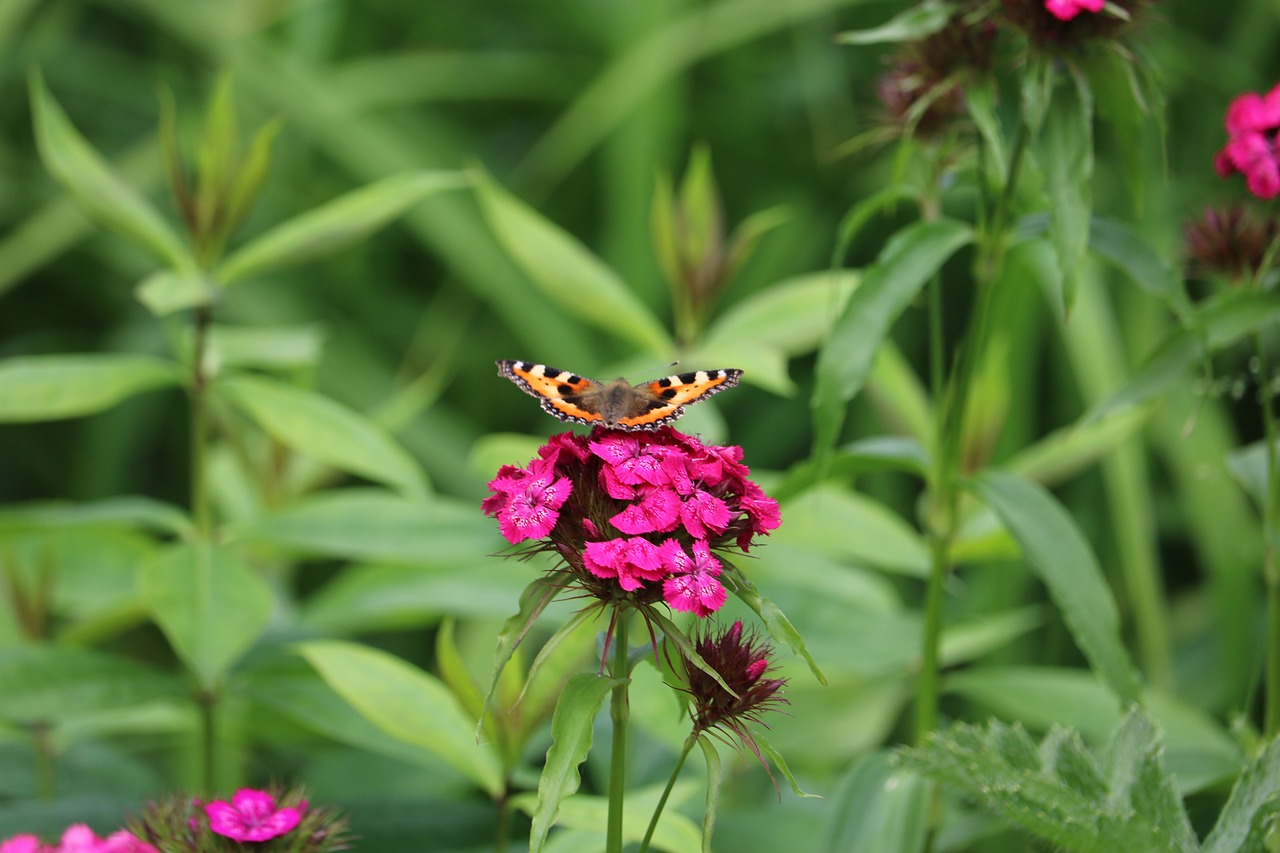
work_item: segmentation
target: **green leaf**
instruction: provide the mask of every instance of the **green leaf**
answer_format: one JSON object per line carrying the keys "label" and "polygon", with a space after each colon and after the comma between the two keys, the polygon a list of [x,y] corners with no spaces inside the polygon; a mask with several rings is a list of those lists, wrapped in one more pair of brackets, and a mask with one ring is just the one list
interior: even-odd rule
{"label": "green leaf", "polygon": [[1151,245],[1126,223],[1101,217],[1094,217],[1089,225],[1089,248],[1109,261],[1126,274],[1134,284],[1164,302],[1185,324],[1190,325],[1193,309],[1188,300],[1182,278],[1169,262],[1162,258]]}
{"label": "green leaf", "polygon": [[825,676],[808,650],[803,638],[776,604],[761,595],[752,583],[735,566],[730,571],[732,578],[731,588],[734,594],[757,614],[773,639],[782,644],[804,660],[817,680],[824,685],[828,683]]}
{"label": "green leaf", "polygon": [[985,78],[966,83],[963,89],[968,113],[979,133],[986,148],[986,155],[991,176],[1002,183],[1008,174],[1008,159],[997,106],[997,93],[994,79]]}
{"label": "green leaf", "polygon": [[477,192],[482,211],[502,245],[538,289],[566,313],[643,347],[648,351],[667,358],[674,350],[674,344],[660,322],[618,275],[577,240],[490,180],[478,181]]}
{"label": "green leaf", "polygon": [[838,438],[845,416],[845,406],[860,390],[870,370],[875,353],[897,318],[911,302],[922,287],[957,250],[971,241],[974,234],[968,226],[955,220],[939,219],[934,221],[909,225],[891,238],[875,264],[868,270],[847,303],[818,359],[812,405],[815,423],[815,455],[825,461]]}
{"label": "green leaf", "polygon": [[894,851],[898,853],[911,853],[924,850],[929,822],[930,786],[916,774],[893,766],[890,754],[883,751],[874,751],[857,762],[841,781],[828,810],[829,817],[819,850],[823,853],[844,853],[848,851]]}
{"label": "green leaf", "polygon": [[224,237],[232,233],[247,215],[265,180],[270,165],[273,142],[283,125],[279,119],[264,124],[255,134],[245,158],[229,189],[226,205]]}
{"label": "green leaf", "polygon": [[1250,838],[1261,817],[1270,817],[1274,823],[1277,805],[1280,801],[1280,738],[1273,738],[1261,755],[1240,774],[1213,829],[1203,843],[1202,853],[1235,853],[1240,850],[1249,853],[1263,853],[1266,848],[1261,845],[1250,847],[1246,843]]}
{"label": "green leaf", "polygon": [[1043,126],[1033,146],[1044,181],[1050,205],[1049,237],[1055,248],[1062,275],[1063,293],[1057,295],[1058,308],[1069,313],[1078,287],[1078,276],[1087,249],[1092,208],[1091,182],[1093,169],[1093,139],[1092,134],[1093,106],[1087,83],[1068,74],[1068,84],[1053,91]]}
{"label": "green leaf", "polygon": [[1262,510],[1266,507],[1270,490],[1270,485],[1267,446],[1266,441],[1259,441],[1232,451],[1227,458],[1227,467],[1233,477]]}
{"label": "green leaf", "polygon": [[401,630],[433,625],[444,616],[502,618],[510,612],[510,604],[527,584],[532,571],[525,562],[495,560],[489,555],[478,553],[467,560],[455,558],[437,560],[426,553],[411,565],[365,565],[349,566],[301,604],[301,619],[309,627],[328,634],[348,634],[373,631]]}
{"label": "green leaf", "polygon": [[1019,114],[1029,134],[1033,137],[1039,134],[1051,101],[1055,76],[1055,61],[1049,54],[1042,52],[1033,52],[1028,59],[1024,72],[1021,76],[1019,107]]}
{"label": "green leaf", "polygon": [[148,310],[158,317],[163,317],[175,312],[199,306],[211,305],[217,297],[217,290],[202,273],[194,270],[160,270],[148,276],[135,288],[135,296]]}
{"label": "green leaf", "polygon": [[972,481],[973,489],[1000,518],[1018,543],[1028,564],[1045,583],[1075,641],[1098,675],[1125,702],[1135,701],[1139,694],[1139,685],[1120,635],[1118,612],[1100,567],[1088,543],[1069,514],[1042,486],[1008,472],[990,471]]}
{"label": "green leaf", "polygon": [[477,555],[495,553],[500,543],[495,524],[483,516],[477,505],[440,497],[415,502],[389,492],[373,489],[333,489],[301,501],[279,513],[233,528],[231,534],[238,539],[269,542],[302,553],[391,562],[436,564],[451,560],[471,560]]}
{"label": "green leaf", "polygon": [[775,348],[789,356],[801,355],[812,350],[821,342],[829,327],[831,317],[839,314],[861,277],[857,272],[840,271],[813,273],[780,281],[737,302],[720,316],[708,330],[699,348],[710,351],[721,347],[732,348],[745,340],[753,347]]}
{"label": "green leaf", "polygon": [[284,371],[315,367],[320,359],[325,336],[323,328],[319,324],[303,325],[271,325],[233,326],[214,324],[208,328],[208,357],[221,367],[248,367],[279,371]]}
{"label": "green leaf", "polygon": [[773,762],[774,766],[784,777],[790,785],[795,795],[802,798],[808,798],[825,799],[819,795],[807,793],[800,786],[782,754],[759,732],[753,732],[752,737],[762,756]]}
{"label": "green leaf", "polygon": [[55,721],[106,710],[135,706],[158,699],[179,698],[181,691],[180,685],[172,679],[132,661],[91,650],[43,645],[23,645],[0,649],[0,717],[9,725],[19,726],[39,722]]}
{"label": "green leaf", "polygon": [[819,486],[788,502],[784,507],[786,522],[774,535],[776,540],[802,543],[837,557],[876,567],[885,571],[922,578],[927,576],[930,563],[929,549],[917,530],[883,503],[843,487]]}
{"label": "green leaf", "polygon": [[711,842],[714,832],[718,809],[718,798],[723,779],[722,765],[714,743],[707,737],[699,736],[697,742],[704,756],[707,770],[707,779],[702,828],[702,853],[712,853]]}
{"label": "green leaf", "polygon": [[483,702],[477,731],[495,696],[502,673],[533,624],[549,603],[564,590],[564,586],[544,577],[539,577],[527,586],[520,596],[518,612],[506,620],[497,637],[491,680]]}
{"label": "green leaf", "polygon": [[423,498],[429,490],[417,461],[378,426],[360,414],[324,396],[264,378],[240,376],[217,380],[214,390],[235,404],[278,441],[288,447],[340,469],[359,474],[397,489],[409,498]]}
{"label": "green leaf", "polygon": [[590,673],[583,673],[569,680],[556,706],[551,725],[553,743],[547,753],[546,761],[539,779],[537,803],[534,813],[530,837],[530,853],[540,851],[554,822],[561,801],[576,792],[580,783],[578,767],[586,758],[592,745],[594,720],[605,698],[620,681]]}
{"label": "green leaf", "polygon": [[181,373],[174,363],[149,356],[104,353],[89,355],[59,355],[20,357],[0,361],[0,423],[44,421],[84,416],[106,410],[124,399],[146,390],[181,383]]}
{"label": "green leaf", "polygon": [[0,531],[27,529],[58,531],[81,526],[112,524],[149,528],[182,538],[191,538],[194,533],[194,526],[184,511],[176,506],[142,496],[120,496],[86,503],[52,502],[8,503],[0,511]]}
{"label": "green leaf", "polygon": [[231,73],[224,71],[220,75],[206,109],[204,124],[198,141],[196,155],[196,190],[195,201],[199,233],[203,236],[212,235],[218,230],[216,220],[222,212],[221,208],[237,159],[238,132]]}
{"label": "green leaf", "polygon": [[447,687],[435,677],[388,653],[361,644],[332,640],[317,640],[300,644],[298,651],[333,689],[379,729],[407,744],[423,749],[441,758],[489,794],[496,797],[503,789],[502,773],[496,753],[490,745],[477,743],[470,722]]}
{"label": "green leaf", "polygon": [[92,217],[136,242],[151,252],[165,264],[178,270],[193,270],[197,264],[179,236],[145,199],[120,179],[74,127],[44,84],[40,72],[33,72],[30,78],[30,91],[37,144],[41,158],[50,172]]}
{"label": "green leaf", "polygon": [[[947,691],[959,695],[998,716],[1020,720],[1031,729],[1046,729],[1055,724],[1068,726],[1094,742],[1102,742],[1122,722],[1122,712],[1113,695],[1091,672],[1079,669],[1015,666],[982,666],[949,675],[944,683]],[[1194,793],[1233,775],[1240,765],[1241,751],[1234,738],[1206,713],[1168,695],[1149,690],[1143,702],[1163,731],[1166,766],[1176,775],[1183,794]]]}
{"label": "green leaf", "polygon": [[985,728],[959,724],[942,733],[932,733],[923,746],[902,752],[903,763],[963,791],[996,814],[1056,846],[1077,851],[1141,850],[1196,851],[1195,838],[1170,778],[1162,766],[1159,739],[1150,723],[1135,709],[1116,732],[1103,762],[1094,757],[1074,731],[1054,728],[1038,746],[1021,728],[994,721]]}
{"label": "green leaf", "polygon": [[205,689],[216,687],[226,673],[266,629],[272,608],[272,594],[264,582],[229,551],[202,543],[173,547],[143,566],[140,578],[141,591],[149,609],[176,652]]}
{"label": "green leaf", "polygon": [[858,45],[918,41],[940,31],[950,22],[955,10],[953,5],[934,0],[925,1],[908,9],[881,26],[865,30],[844,32],[837,35],[837,43]]}
{"label": "green leaf", "polygon": [[215,271],[214,279],[226,286],[239,279],[311,260],[342,248],[367,236],[401,215],[427,196],[440,192],[465,187],[470,182],[463,173],[451,171],[420,171],[398,174],[367,185],[286,221],[232,253]]}
{"label": "green leaf", "polygon": [[1198,308],[1192,329],[1178,328],[1169,333],[1121,388],[1093,408],[1088,417],[1096,420],[1117,410],[1146,402],[1184,382],[1188,367],[1206,354],[1224,348],[1280,318],[1280,295],[1271,292],[1231,291],[1209,299]]}

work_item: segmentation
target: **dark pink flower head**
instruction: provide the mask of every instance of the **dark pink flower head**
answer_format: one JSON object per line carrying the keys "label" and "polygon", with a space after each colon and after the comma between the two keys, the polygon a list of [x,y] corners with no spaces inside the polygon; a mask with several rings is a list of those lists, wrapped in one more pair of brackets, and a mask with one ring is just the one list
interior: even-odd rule
{"label": "dark pink flower head", "polygon": [[1098,13],[1102,11],[1105,5],[1105,0],[1044,0],[1044,7],[1048,12],[1061,21],[1069,21],[1082,12]]}
{"label": "dark pink flower head", "polygon": [[276,808],[275,798],[269,792],[251,789],[240,789],[234,794],[230,803],[223,801],[213,801],[204,806],[211,831],[239,842],[261,842],[287,834],[298,825],[306,808],[306,803],[301,803],[296,807]]}
{"label": "dark pink flower head", "polygon": [[1053,50],[1073,48],[1089,42],[1117,39],[1142,19],[1145,9],[1154,0],[1110,0],[1110,5],[1104,0],[1001,0],[1003,15],[1009,24],[1025,33],[1034,46],[1044,46]]}
{"label": "dark pink flower head", "polygon": [[42,845],[38,837],[30,834],[21,834],[0,842],[0,853],[47,853],[52,849]]}
{"label": "dark pink flower head", "polygon": [[74,824],[65,830],[57,846],[42,845],[36,836],[27,834],[16,836],[0,843],[0,853],[160,853],[153,845],[139,839],[126,830],[117,831],[105,839],[100,839],[87,824]]}
{"label": "dark pink flower head", "polygon": [[1228,136],[1227,144],[1215,155],[1214,168],[1221,177],[1228,177],[1236,173],[1244,174],[1250,193],[1262,199],[1271,199],[1280,194],[1280,83],[1264,95],[1250,92],[1236,97],[1228,107],[1224,123]]}
{"label": "dark pink flower head", "polygon": [[719,578],[722,568],[712,551],[748,548],[755,536],[767,534],[780,523],[776,503],[751,481],[740,448],[709,445],[668,427],[646,432],[628,432],[596,428],[588,437],[565,432],[552,438],[525,469],[504,466],[490,484],[491,495],[481,504],[487,514],[497,517],[504,536],[513,543],[531,541],[530,550],[556,552],[565,565],[555,570],[564,585],[574,586],[602,601],[628,601],[634,605],[650,605],[663,600],[672,608],[707,616],[725,602],[726,590]]}
{"label": "dark pink flower head", "polygon": [[1274,216],[1267,216],[1241,204],[1236,204],[1221,208],[1205,209],[1200,218],[1188,224],[1184,229],[1184,240],[1187,253],[1202,273],[1223,275],[1233,283],[1255,279],[1265,266],[1272,245],[1280,236],[1280,225]]}
{"label": "dark pink flower head", "polygon": [[695,734],[717,730],[731,734],[760,758],[758,747],[746,726],[747,721],[763,725],[760,714],[787,702],[778,694],[786,679],[768,677],[772,647],[750,632],[744,632],[742,623],[738,620],[727,630],[710,628],[695,639],[695,648],[702,660],[721,677],[732,693],[690,660],[684,659],[683,664]]}
{"label": "dark pink flower head", "polygon": [[518,469],[511,466],[503,466],[494,480],[489,485],[494,494],[481,504],[486,514],[498,517],[502,535],[513,544],[547,536],[558,519],[558,511],[567,499],[571,489],[569,479],[555,475],[555,462],[559,451],[531,462],[528,469]]}

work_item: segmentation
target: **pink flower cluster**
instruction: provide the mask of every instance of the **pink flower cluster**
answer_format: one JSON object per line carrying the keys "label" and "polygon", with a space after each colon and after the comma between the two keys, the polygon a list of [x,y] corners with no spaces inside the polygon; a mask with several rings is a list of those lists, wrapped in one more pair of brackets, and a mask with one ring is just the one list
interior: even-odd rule
{"label": "pink flower cluster", "polygon": [[780,524],[778,505],[751,481],[739,447],[706,445],[671,428],[639,433],[598,429],[588,436],[564,433],[553,436],[526,467],[503,466],[489,485],[492,495],[481,504],[486,514],[497,518],[502,535],[513,544],[542,539],[541,548],[557,551],[589,592],[605,599],[628,595],[640,602],[663,599],[672,608],[704,617],[722,607],[728,593],[719,578],[723,569],[712,549],[734,545],[746,552],[756,534],[766,534]]}
{"label": "pink flower cluster", "polygon": [[1215,155],[1214,166],[1219,176],[1226,177],[1238,172],[1244,174],[1250,193],[1262,199],[1271,199],[1280,194],[1280,95],[1280,83],[1264,95],[1251,92],[1239,96],[1230,103],[1224,120],[1229,142]]}
{"label": "pink flower cluster", "polygon": [[1105,0],[1044,0],[1044,8],[1059,20],[1066,21],[1071,20],[1084,11],[1095,13],[1102,11],[1105,5]]}
{"label": "pink flower cluster", "polygon": [[261,842],[287,834],[299,824],[307,807],[306,800],[293,807],[277,808],[273,796],[265,791],[250,789],[238,789],[230,801],[213,801],[204,806],[211,830],[215,833],[239,842]]}
{"label": "pink flower cluster", "polygon": [[100,839],[86,824],[75,824],[66,829],[58,846],[43,845],[38,837],[28,834],[19,835],[4,841],[0,841],[0,853],[160,853],[155,847],[124,830],[117,831],[105,839]]}

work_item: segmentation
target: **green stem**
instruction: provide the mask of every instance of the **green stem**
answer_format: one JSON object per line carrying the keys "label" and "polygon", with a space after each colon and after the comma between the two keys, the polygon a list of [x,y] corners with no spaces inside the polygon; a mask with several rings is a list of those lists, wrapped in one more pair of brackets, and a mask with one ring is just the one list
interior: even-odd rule
{"label": "green stem", "polygon": [[207,305],[202,305],[195,310],[192,361],[191,402],[191,504],[193,516],[199,538],[209,542],[212,526],[207,487],[205,458],[208,435],[207,388],[208,378],[205,372],[205,354],[213,309]]}
{"label": "green stem", "polygon": [[655,809],[639,849],[638,853],[646,853],[663,811],[684,764],[693,747],[697,742],[697,733],[691,733],[684,743],[682,750]]}
{"label": "green stem", "polygon": [[495,853],[506,853],[509,843],[511,816],[511,799],[509,789],[505,788],[498,799],[497,832],[495,843]]}
{"label": "green stem", "polygon": [[200,712],[202,751],[202,784],[205,795],[212,795],[216,790],[215,754],[217,697],[213,690],[201,689],[197,701]]}
{"label": "green stem", "polygon": [[1264,502],[1263,525],[1264,551],[1264,578],[1267,600],[1267,642],[1264,654],[1264,736],[1271,739],[1280,731],[1280,564],[1277,557],[1276,539],[1280,529],[1277,513],[1280,509],[1280,472],[1277,465],[1277,428],[1273,408],[1274,398],[1268,361],[1261,334],[1255,331],[1253,338],[1258,361],[1259,398],[1262,409],[1267,469],[1267,490]]}
{"label": "green stem", "polygon": [[37,795],[41,800],[52,801],[55,797],[55,762],[54,749],[51,736],[52,724],[47,721],[39,721],[30,726],[36,755],[36,769]]}
{"label": "green stem", "polygon": [[607,837],[606,853],[623,853],[623,821],[626,780],[627,729],[629,718],[629,702],[627,677],[629,642],[629,627],[630,609],[620,604],[615,625],[613,657],[610,667],[610,676],[618,681],[611,694],[612,746],[608,802]]}
{"label": "green stem", "polygon": [[945,581],[950,569],[949,554],[959,526],[958,511],[960,464],[968,403],[993,313],[995,286],[1008,244],[1007,233],[1020,167],[1027,142],[1026,127],[1018,122],[1006,180],[992,214],[989,229],[983,232],[974,271],[976,298],[974,312],[952,368],[950,380],[943,388],[941,360],[944,346],[942,339],[943,309],[939,282],[933,282],[930,300],[930,370],[935,398],[940,400],[935,413],[935,443],[930,480],[930,515],[931,567],[926,592],[921,661],[915,718],[917,743],[937,726],[940,689],[940,642]]}

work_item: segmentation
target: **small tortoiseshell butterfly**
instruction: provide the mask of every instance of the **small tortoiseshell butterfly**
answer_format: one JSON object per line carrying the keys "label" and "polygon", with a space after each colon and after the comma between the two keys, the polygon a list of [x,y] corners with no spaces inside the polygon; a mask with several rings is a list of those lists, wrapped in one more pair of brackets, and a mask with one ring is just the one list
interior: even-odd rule
{"label": "small tortoiseshell butterfly", "polygon": [[497,362],[499,375],[509,378],[527,393],[539,399],[543,409],[562,421],[585,424],[600,424],[612,429],[628,431],[651,430],[674,421],[683,414],[683,407],[738,384],[742,371],[736,368],[682,373],[633,386],[622,378],[605,383],[544,365],[521,361],[501,360]]}

